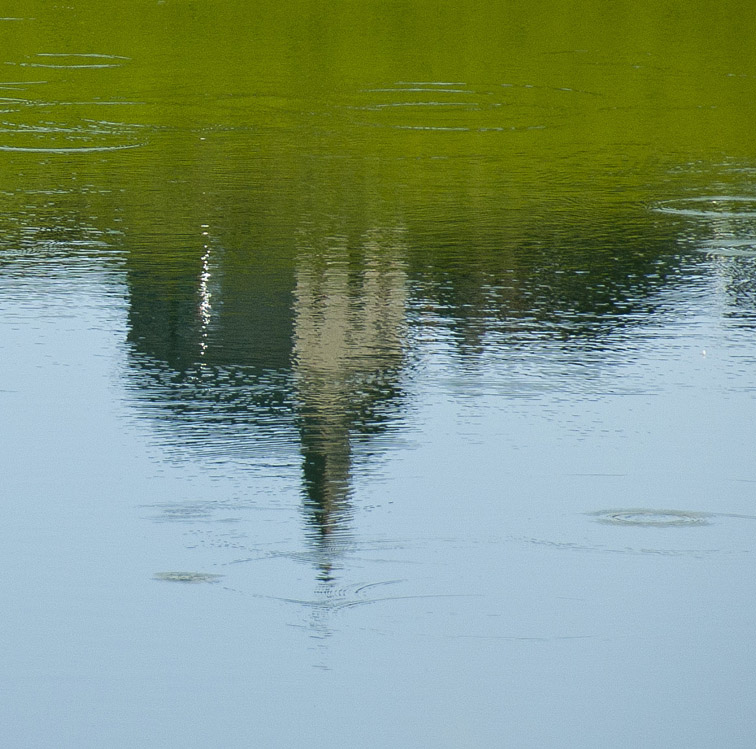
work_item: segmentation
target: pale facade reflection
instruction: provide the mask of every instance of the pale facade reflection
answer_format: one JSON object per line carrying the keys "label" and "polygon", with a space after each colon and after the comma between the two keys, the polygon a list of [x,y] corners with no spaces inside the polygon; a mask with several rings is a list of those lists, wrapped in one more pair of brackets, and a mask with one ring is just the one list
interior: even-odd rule
{"label": "pale facade reflection", "polygon": [[380,407],[396,397],[404,350],[407,295],[407,274],[404,261],[405,249],[402,230],[372,230],[364,235],[355,249],[345,237],[334,237],[327,248],[321,251],[303,247],[295,271],[294,310],[294,370],[297,392],[308,519],[319,548],[323,553],[322,570],[327,575],[332,555],[345,529],[344,522],[348,516],[353,444],[359,437],[380,429]]}

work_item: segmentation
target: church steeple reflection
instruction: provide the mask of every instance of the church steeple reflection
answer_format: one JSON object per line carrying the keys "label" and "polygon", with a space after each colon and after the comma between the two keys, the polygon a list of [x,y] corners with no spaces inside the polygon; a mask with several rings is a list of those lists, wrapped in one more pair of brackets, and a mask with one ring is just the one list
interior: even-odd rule
{"label": "church steeple reflection", "polygon": [[350,505],[353,442],[361,436],[380,429],[380,405],[396,397],[404,350],[407,283],[401,230],[371,230],[353,248],[346,237],[333,237],[328,247],[316,252],[304,246],[296,265],[294,299],[294,348],[293,363],[301,441],[305,501],[310,532],[321,558],[321,572],[325,577],[347,527]]}

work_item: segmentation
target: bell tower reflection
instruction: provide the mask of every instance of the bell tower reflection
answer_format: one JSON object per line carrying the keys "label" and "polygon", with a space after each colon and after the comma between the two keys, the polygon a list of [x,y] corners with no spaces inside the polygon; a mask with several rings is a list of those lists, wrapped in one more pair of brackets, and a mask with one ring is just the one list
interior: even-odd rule
{"label": "bell tower reflection", "polygon": [[303,246],[295,271],[293,367],[297,392],[305,501],[310,534],[318,550],[322,577],[328,579],[333,559],[344,541],[350,509],[352,456],[356,440],[382,429],[382,411],[395,405],[403,356],[407,276],[404,264],[405,250],[401,230],[371,230],[352,247],[346,237],[333,237],[323,251]]}

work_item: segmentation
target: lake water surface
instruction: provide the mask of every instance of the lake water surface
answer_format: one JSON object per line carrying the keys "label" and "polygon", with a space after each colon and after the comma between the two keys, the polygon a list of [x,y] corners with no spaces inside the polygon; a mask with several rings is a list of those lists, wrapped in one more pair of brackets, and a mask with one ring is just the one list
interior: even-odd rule
{"label": "lake water surface", "polygon": [[426,1],[69,0],[18,0],[5,5],[0,25],[0,318],[2,741],[7,747],[687,747],[752,747],[756,741],[755,593],[756,513],[756,16],[737,2],[438,3]]}

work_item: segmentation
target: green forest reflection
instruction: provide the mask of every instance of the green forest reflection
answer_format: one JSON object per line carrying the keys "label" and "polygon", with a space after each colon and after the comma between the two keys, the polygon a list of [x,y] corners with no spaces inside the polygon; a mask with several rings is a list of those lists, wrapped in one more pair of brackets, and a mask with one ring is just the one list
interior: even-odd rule
{"label": "green forest reflection", "polygon": [[[731,0],[712,7],[707,3],[477,3],[456,6],[427,2],[119,2],[79,1],[55,8],[41,2],[15,2],[14,21],[0,22],[3,67],[0,189],[4,203],[0,249],[5,269],[20,256],[58,259],[83,256],[122,273],[127,290],[129,358],[127,377],[143,403],[185,449],[235,456],[250,433],[300,443],[305,503],[313,537],[325,548],[347,525],[355,440],[368,440],[398,420],[412,373],[414,331],[443,323],[462,355],[472,360],[489,346],[524,346],[544,338],[600,356],[614,332],[654,312],[656,291],[681,278],[680,238],[711,242],[718,227],[648,209],[658,201],[698,195],[750,196],[756,160],[751,129],[756,118],[756,17]],[[732,236],[747,242],[755,223],[746,215]],[[741,298],[752,299],[750,278],[738,282]]]}

